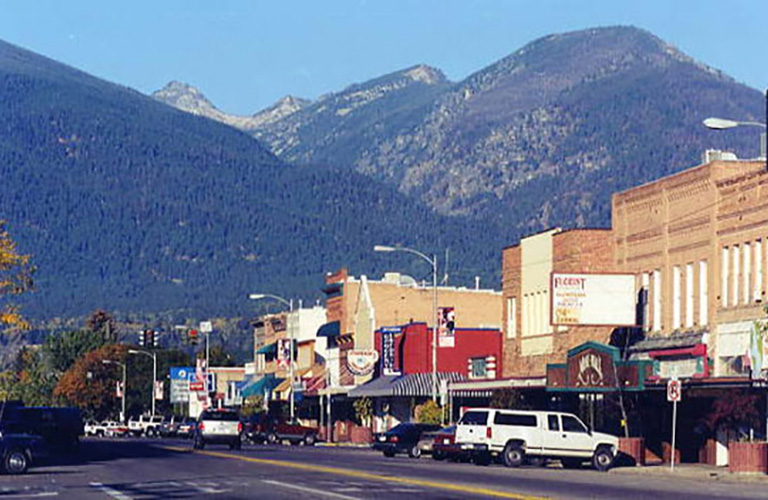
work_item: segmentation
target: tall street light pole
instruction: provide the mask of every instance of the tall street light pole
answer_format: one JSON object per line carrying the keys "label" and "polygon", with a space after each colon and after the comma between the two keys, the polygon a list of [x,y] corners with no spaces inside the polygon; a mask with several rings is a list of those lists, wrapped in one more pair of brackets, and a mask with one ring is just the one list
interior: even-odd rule
{"label": "tall street light pole", "polygon": [[145,355],[153,359],[153,375],[151,395],[151,415],[154,416],[155,414],[155,387],[157,379],[157,354],[145,351],[133,349],[129,349],[128,352],[130,354],[140,354]]}
{"label": "tall street light pole", "polygon": [[417,250],[405,247],[395,247],[380,245],[375,245],[373,251],[380,252],[393,252],[400,251],[410,253],[418,256],[427,261],[432,266],[433,284],[433,316],[432,352],[432,401],[437,402],[438,387],[437,366],[437,340],[439,319],[438,314],[437,268],[437,258],[435,254],[431,258],[425,254]]}
{"label": "tall street light pole", "polygon": [[[768,89],[765,90],[765,123],[750,121],[738,121],[727,119],[717,118],[711,117],[704,120],[702,124],[711,129],[720,130],[734,128],[740,126],[754,126],[766,129],[768,124]],[[761,136],[762,142],[762,154],[766,155],[766,168],[768,171],[768,135],[765,131]]]}
{"label": "tall street light pole", "polygon": [[125,418],[126,402],[126,397],[125,399],[126,391],[126,364],[117,361],[109,360],[102,360],[102,364],[112,364],[120,366],[122,369],[122,400],[121,419],[121,423],[125,424],[126,420]]}
{"label": "tall street light pole", "polygon": [[[286,326],[288,330],[290,342],[289,367],[290,393],[290,401],[289,405],[290,411],[290,420],[293,421],[295,416],[295,405],[294,382],[294,334],[293,330],[286,320]],[[289,307],[289,312],[293,313],[293,300],[288,300],[282,297],[276,295],[270,294],[255,293],[249,295],[249,298],[253,300],[260,300],[266,298],[270,298],[286,305]]]}

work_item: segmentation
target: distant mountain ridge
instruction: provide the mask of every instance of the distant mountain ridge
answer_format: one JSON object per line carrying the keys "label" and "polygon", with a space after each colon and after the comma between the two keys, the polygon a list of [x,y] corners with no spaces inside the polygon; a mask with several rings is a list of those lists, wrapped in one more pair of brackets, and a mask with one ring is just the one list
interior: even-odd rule
{"label": "distant mountain ridge", "polygon": [[[419,198],[439,213],[467,215],[482,220],[501,219],[523,233],[551,226],[607,226],[611,193],[695,165],[706,148],[733,150],[743,156],[755,156],[758,147],[753,133],[743,130],[718,135],[700,126],[705,116],[731,116],[743,119],[761,119],[763,103],[759,92],[739,84],[725,74],[695,60],[646,31],[631,27],[607,27],[547,36],[533,42],[456,84],[437,77],[426,85],[411,85],[386,94],[386,100],[352,101],[353,97],[376,93],[381,78],[353,86],[251,131],[280,158],[302,165],[336,164],[396,185],[400,191]],[[406,71],[391,74],[402,78]]]}
{"label": "distant mountain ridge", "polygon": [[[501,238],[482,248],[478,243],[481,229],[466,231],[465,220],[442,217],[397,190],[349,170],[296,167],[279,160],[251,136],[225,125],[180,111],[127,88],[107,82],[15,46],[0,41],[0,129],[0,212],[21,252],[32,254],[38,291],[22,299],[25,313],[33,319],[82,317],[98,308],[128,314],[165,314],[181,318],[246,315],[255,309],[247,294],[262,291],[311,300],[319,296],[324,274],[345,265],[357,273],[379,274],[396,266],[414,274],[425,271],[414,260],[378,256],[371,251],[374,243],[415,245],[436,252],[451,245],[454,268],[464,268],[466,284],[477,273],[487,282],[497,282],[491,263],[497,261]],[[177,93],[178,102],[194,103],[201,110],[216,109],[199,95],[190,101],[183,96],[190,88],[177,84],[168,89]]]}

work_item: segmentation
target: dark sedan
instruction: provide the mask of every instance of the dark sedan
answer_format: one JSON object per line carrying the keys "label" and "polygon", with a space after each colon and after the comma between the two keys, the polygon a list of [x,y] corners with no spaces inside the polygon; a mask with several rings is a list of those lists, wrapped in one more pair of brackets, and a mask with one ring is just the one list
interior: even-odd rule
{"label": "dark sedan", "polygon": [[384,433],[376,434],[374,442],[373,449],[382,452],[385,457],[392,457],[399,453],[407,453],[410,458],[418,458],[422,455],[418,443],[422,439],[423,434],[436,431],[440,429],[440,425],[413,423],[402,423]]}

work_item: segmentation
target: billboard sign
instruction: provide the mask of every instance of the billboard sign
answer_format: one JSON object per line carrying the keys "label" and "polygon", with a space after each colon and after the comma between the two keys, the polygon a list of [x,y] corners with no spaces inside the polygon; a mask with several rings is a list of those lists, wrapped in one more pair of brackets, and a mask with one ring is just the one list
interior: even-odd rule
{"label": "billboard sign", "polygon": [[392,327],[390,328],[381,328],[381,335],[382,344],[381,355],[381,371],[382,375],[400,375],[400,371],[396,367],[396,359],[395,357],[396,347],[395,336],[401,334],[401,328],[397,327]]}
{"label": "billboard sign", "polygon": [[553,273],[551,279],[551,325],[634,326],[636,322],[636,305],[635,276],[628,274],[575,274]]}
{"label": "billboard sign", "polygon": [[439,347],[455,347],[455,309],[452,307],[438,307],[438,329]]}

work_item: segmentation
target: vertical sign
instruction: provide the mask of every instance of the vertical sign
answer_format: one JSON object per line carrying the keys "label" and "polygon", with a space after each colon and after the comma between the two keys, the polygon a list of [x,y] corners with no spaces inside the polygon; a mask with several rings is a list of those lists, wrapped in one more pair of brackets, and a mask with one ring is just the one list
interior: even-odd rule
{"label": "vertical sign", "polygon": [[277,340],[276,346],[277,350],[277,366],[285,368],[289,366],[291,358],[291,339],[287,338],[282,338]]}
{"label": "vertical sign", "polygon": [[439,325],[438,323],[439,345],[441,347],[455,347],[455,338],[454,334],[455,330],[455,309],[452,307],[440,307],[438,310]]}
{"label": "vertical sign", "polygon": [[122,383],[121,381],[117,381],[116,384],[116,398],[122,398],[123,396],[123,388]]}
{"label": "vertical sign", "polygon": [[154,388],[154,396],[155,400],[162,400],[163,398],[163,393],[164,385],[163,381],[155,381]]}
{"label": "vertical sign", "polygon": [[392,328],[382,328],[381,331],[382,346],[381,357],[381,369],[382,375],[400,375],[400,370],[397,370],[395,356],[395,336],[401,333],[401,329],[397,326]]}
{"label": "vertical sign", "polygon": [[671,471],[674,471],[674,467],[676,459],[676,432],[677,410],[677,405],[681,398],[681,382],[676,378],[671,378],[667,384],[667,400],[673,404],[672,433],[670,464]]}

